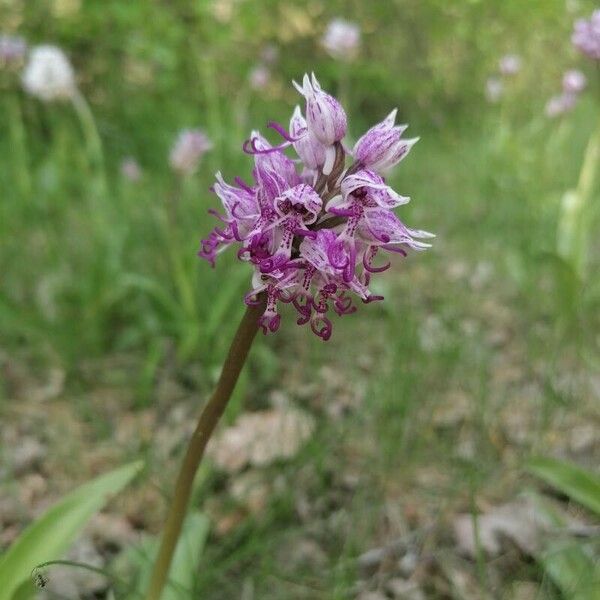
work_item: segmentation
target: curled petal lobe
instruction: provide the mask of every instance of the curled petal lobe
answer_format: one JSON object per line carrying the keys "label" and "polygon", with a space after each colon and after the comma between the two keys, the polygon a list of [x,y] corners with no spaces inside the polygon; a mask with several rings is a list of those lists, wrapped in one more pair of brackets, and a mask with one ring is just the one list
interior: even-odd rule
{"label": "curled petal lobe", "polygon": [[314,334],[321,338],[323,341],[327,341],[330,339],[332,332],[332,324],[330,320],[326,317],[317,313],[317,316],[313,317],[310,322],[311,328]]}

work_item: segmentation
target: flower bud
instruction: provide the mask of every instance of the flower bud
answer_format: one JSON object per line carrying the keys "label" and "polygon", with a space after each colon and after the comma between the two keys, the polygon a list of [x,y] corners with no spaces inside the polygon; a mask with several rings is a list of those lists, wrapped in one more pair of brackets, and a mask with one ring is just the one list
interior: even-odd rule
{"label": "flower bud", "polygon": [[310,169],[317,169],[325,163],[326,148],[316,138],[308,129],[306,121],[303,116],[299,106],[296,106],[290,122],[289,128],[291,137],[298,141],[293,142],[293,146],[295,150],[305,166]]}
{"label": "flower bud", "polygon": [[340,103],[332,96],[323,91],[316,77],[312,73],[312,79],[305,73],[302,88],[294,81],[295,88],[306,98],[306,118],[309,131],[324,145],[330,146],[344,137],[347,130],[347,117]]}
{"label": "flower bud", "polygon": [[355,144],[353,153],[356,160],[363,166],[375,171],[387,170],[397,164],[410,150],[419,138],[404,140],[400,138],[407,127],[403,125],[395,126],[394,124],[397,110],[393,110],[384,120],[367,131]]}

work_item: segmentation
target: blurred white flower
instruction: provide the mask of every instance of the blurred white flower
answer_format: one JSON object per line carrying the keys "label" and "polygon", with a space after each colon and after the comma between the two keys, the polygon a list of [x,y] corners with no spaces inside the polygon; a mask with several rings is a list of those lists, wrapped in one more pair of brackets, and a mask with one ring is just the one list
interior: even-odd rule
{"label": "blurred white flower", "polygon": [[251,88],[255,90],[261,90],[265,88],[268,84],[271,78],[271,74],[269,70],[266,66],[262,64],[258,64],[251,70],[248,77]]}
{"label": "blurred white flower", "polygon": [[191,174],[195,171],[202,156],[213,147],[212,143],[203,131],[199,129],[192,130],[187,129],[180,132],[170,153],[170,164],[174,171],[182,175],[187,175]]}
{"label": "blurred white flower", "polygon": [[545,113],[548,118],[555,118],[571,111],[574,107],[578,97],[572,93],[565,93],[552,97],[547,103],[545,109]]}
{"label": "blurred white flower", "polygon": [[564,92],[568,94],[577,94],[582,92],[587,87],[587,77],[580,71],[576,69],[565,72],[562,83]]}
{"label": "blurred white flower", "polygon": [[123,159],[121,166],[121,173],[123,177],[133,183],[137,182],[141,179],[142,175],[142,171],[140,166],[136,159],[130,156]]}
{"label": "blurred white flower", "polygon": [[361,33],[359,26],[352,22],[338,18],[333,20],[329,23],[323,36],[321,42],[326,51],[334,58],[349,61],[356,57],[360,45]]}
{"label": "blurred white flower", "polygon": [[22,76],[23,87],[28,93],[45,101],[52,101],[62,99],[71,99],[76,95],[77,90],[73,68],[64,52],[59,47],[48,45],[43,45],[32,48],[29,59]]}
{"label": "blurred white flower", "polygon": [[514,54],[507,54],[500,59],[499,64],[499,69],[500,73],[504,76],[509,76],[516,75],[520,71],[521,67],[521,59],[518,55]]}
{"label": "blurred white flower", "polygon": [[501,98],[503,94],[504,90],[504,85],[502,81],[497,77],[492,76],[487,79],[485,89],[485,95],[487,100],[492,103],[497,103]]}

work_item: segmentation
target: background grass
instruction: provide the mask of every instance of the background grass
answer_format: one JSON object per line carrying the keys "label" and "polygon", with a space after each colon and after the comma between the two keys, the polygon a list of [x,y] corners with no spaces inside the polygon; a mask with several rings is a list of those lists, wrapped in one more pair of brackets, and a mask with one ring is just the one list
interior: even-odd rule
{"label": "background grass", "polygon": [[[352,140],[395,107],[420,141],[393,176],[394,188],[413,199],[400,216],[410,225],[438,233],[432,251],[400,261],[378,283],[387,300],[336,324],[332,341],[322,344],[287,316],[278,335],[257,341],[227,420],[243,411],[267,407],[278,392],[312,412],[318,419],[317,433],[294,460],[268,468],[268,476],[278,483],[264,510],[222,533],[213,525],[236,503],[228,496],[225,476],[210,469],[199,487],[194,506],[218,506],[195,588],[201,598],[349,598],[358,594],[357,555],[406,535],[419,553],[472,574],[477,597],[513,598],[515,581],[533,581],[540,597],[555,597],[555,590],[535,565],[515,558],[475,565],[459,557],[449,538],[451,515],[505,501],[528,485],[519,466],[533,453],[566,455],[597,465],[597,446],[577,447],[578,427],[592,424],[597,435],[598,241],[593,236],[589,274],[581,281],[556,256],[556,235],[562,193],[575,186],[587,140],[597,116],[599,87],[595,71],[569,45],[572,20],[593,10],[594,2],[532,1],[283,1],[146,2],[42,0],[2,2],[0,24],[35,43],[52,42],[64,47],[74,64],[81,90],[91,105],[103,144],[105,169],[89,160],[78,121],[67,104],[45,105],[23,94],[15,76],[2,72],[0,127],[0,348],[3,370],[0,417],[6,430],[41,438],[50,452],[44,468],[53,494],[89,477],[101,462],[118,464],[141,455],[148,460],[147,478],[124,511],[145,530],[156,533],[165,507],[160,494],[143,499],[143,488],[169,492],[185,429],[176,409],[191,419],[215,380],[226,346],[241,314],[249,272],[230,254],[213,270],[194,256],[212,222],[205,210],[218,204],[208,189],[217,168],[228,178],[250,175],[250,159],[239,150],[249,131],[273,119],[286,123],[298,98],[289,81],[310,70],[346,103]],[[215,143],[195,175],[181,182],[168,168],[168,151],[179,128],[201,126]],[[327,56],[318,41],[328,21],[340,15],[357,22],[363,30],[362,48],[355,62],[342,64]],[[591,84],[573,113],[555,122],[543,117],[546,98],[559,91],[562,72],[571,66],[585,69]],[[495,106],[484,101],[484,83],[507,51],[522,55],[523,71],[505,82],[505,97]],[[247,79],[266,45],[275,45],[280,52],[265,90],[252,90]],[[51,401],[37,402],[30,389],[47,379],[50,368],[66,374],[66,386]],[[131,183],[119,174],[123,157],[135,156],[144,171],[140,183]],[[432,572],[424,585],[428,597],[465,597],[459,588],[442,593]],[[169,452],[159,447],[152,428],[175,430]],[[308,539],[322,552],[305,560],[292,554]],[[8,472],[2,488],[14,491],[21,483]],[[596,207],[588,217],[597,228]]]}

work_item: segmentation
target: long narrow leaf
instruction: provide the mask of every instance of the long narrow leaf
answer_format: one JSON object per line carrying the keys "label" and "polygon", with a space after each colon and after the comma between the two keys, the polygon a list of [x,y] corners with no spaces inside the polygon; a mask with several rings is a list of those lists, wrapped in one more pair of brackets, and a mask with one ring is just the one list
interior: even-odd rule
{"label": "long narrow leaf", "polygon": [[[598,600],[600,587],[600,569],[586,550],[584,544],[573,539],[561,539],[555,536],[548,539],[545,545],[536,556],[537,560],[547,574],[561,591],[564,598],[570,600]],[[553,527],[559,529],[566,528],[567,522],[563,515],[537,494],[533,494],[532,497],[539,513],[543,520]]]}
{"label": "long narrow leaf", "polygon": [[[162,600],[187,600],[193,596],[194,588],[198,575],[198,570],[201,557],[209,531],[209,519],[203,513],[191,513],[186,518],[181,537],[178,541],[169,574],[168,581],[162,596]],[[138,600],[144,596],[148,587],[155,558],[158,551],[158,539],[146,538],[136,547],[129,550],[129,560],[136,566],[138,571],[136,584],[134,589],[124,596],[124,600]]]}
{"label": "long narrow leaf", "polygon": [[569,463],[549,458],[538,458],[529,462],[527,467],[529,471],[600,516],[600,476]]}
{"label": "long narrow leaf", "polygon": [[36,565],[51,560],[60,558],[67,550],[77,535],[92,516],[101,509],[111,496],[119,492],[141,469],[144,463],[136,461],[105,474],[79,487],[50,508],[43,516],[29,526],[9,549],[0,560],[0,600],[11,600],[14,593],[23,582],[27,581]]}

